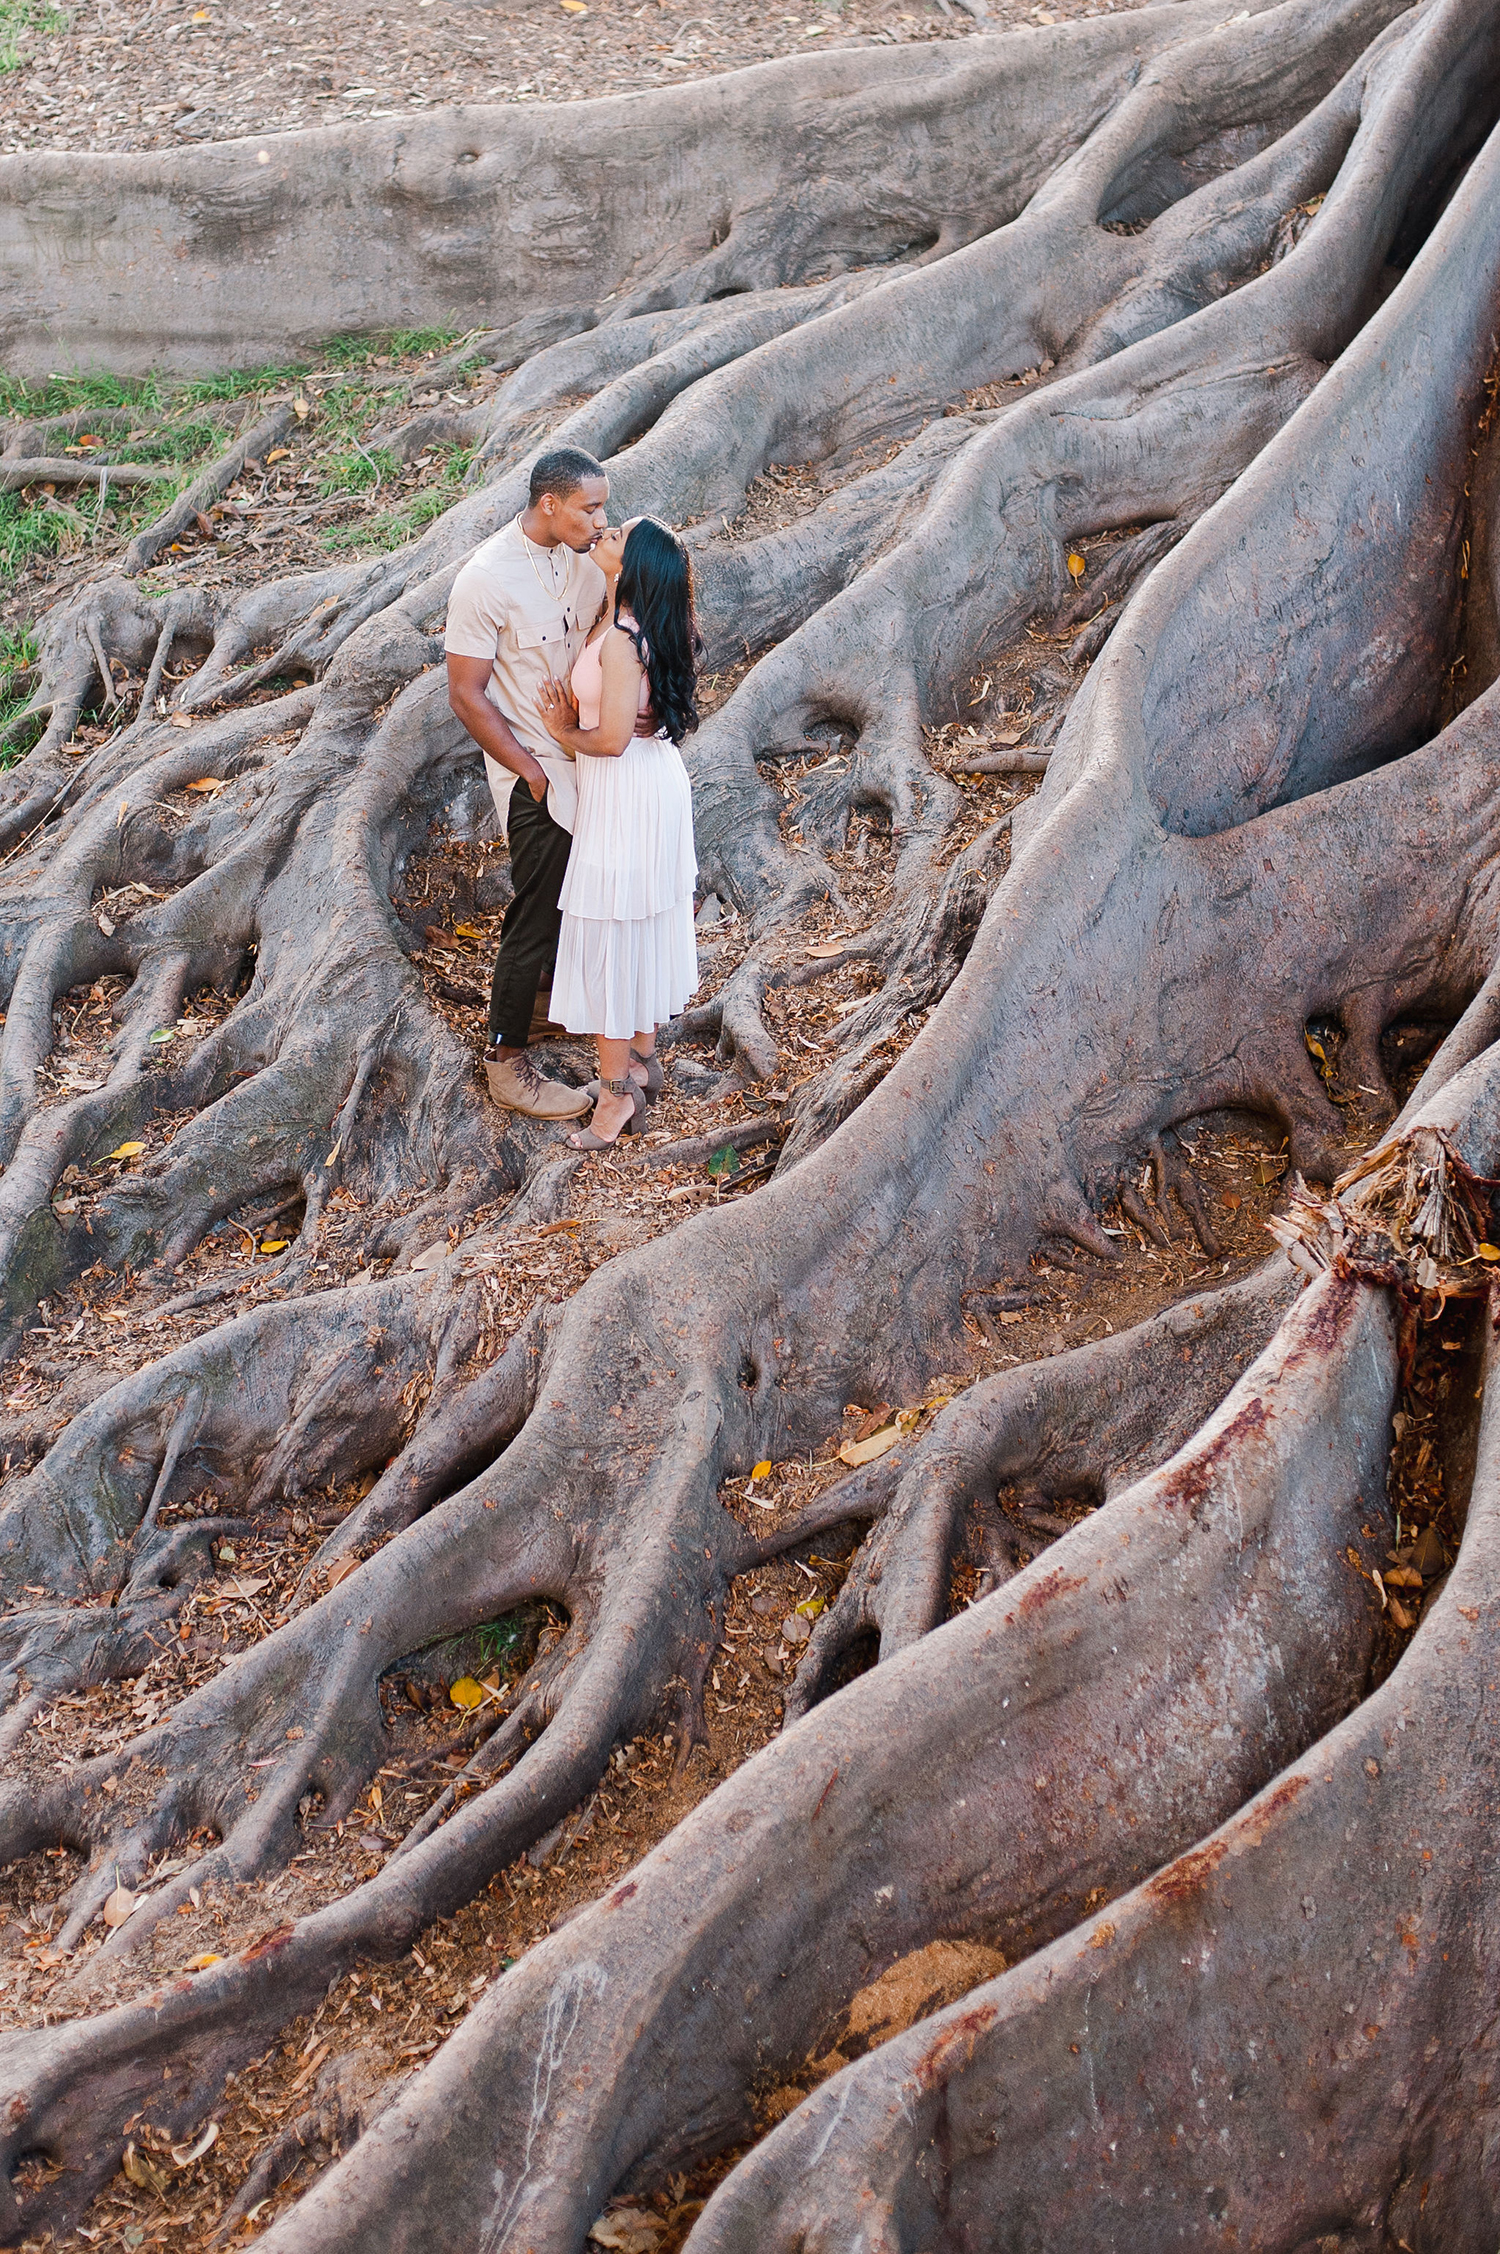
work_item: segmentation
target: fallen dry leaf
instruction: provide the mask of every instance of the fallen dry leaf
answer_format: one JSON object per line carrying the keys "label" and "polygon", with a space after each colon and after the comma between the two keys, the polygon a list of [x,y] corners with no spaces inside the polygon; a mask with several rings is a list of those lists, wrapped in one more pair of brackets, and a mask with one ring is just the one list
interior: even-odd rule
{"label": "fallen dry leaf", "polygon": [[188,1960],[187,1969],[191,1971],[201,1971],[224,1960],[220,1953],[205,1951]]}
{"label": "fallen dry leaf", "polygon": [[243,1599],[251,1598],[270,1585],[268,1577],[232,1576],[217,1585],[216,1594],[224,1597]]}
{"label": "fallen dry leaf", "polygon": [[174,2145],[169,2150],[174,2167],[180,2170],[188,2168],[209,2151],[218,2139],[219,2129],[217,2121],[210,2120],[195,2140]]}
{"label": "fallen dry leaf", "polygon": [[357,1569],[359,1560],[350,1554],[336,1560],[328,1572],[328,1586],[330,1590],[338,1585]]}
{"label": "fallen dry leaf", "polygon": [[588,2242],[611,2250],[611,2254],[651,2254],[662,2234],[663,2226],[659,2219],[645,2210],[621,2209],[610,2215],[600,2215],[589,2228]]}
{"label": "fallen dry leaf", "polygon": [[893,1423],[861,1441],[844,1443],[839,1450],[840,1459],[849,1466],[856,1467],[874,1460],[893,1448],[904,1436],[900,1425]]}
{"label": "fallen dry leaf", "polygon": [[126,2144],[122,2158],[122,2169],[128,2179],[140,2188],[151,2191],[160,2196],[165,2194],[170,2184],[170,2176],[132,2142]]}
{"label": "fallen dry leaf", "polygon": [[102,1162],[130,1158],[141,1154],[146,1148],[144,1141],[126,1141],[107,1154]]}
{"label": "fallen dry leaf", "polygon": [[138,1907],[138,1898],[122,1885],[118,1884],[105,1901],[101,1912],[104,1923],[112,1929],[123,1925]]}

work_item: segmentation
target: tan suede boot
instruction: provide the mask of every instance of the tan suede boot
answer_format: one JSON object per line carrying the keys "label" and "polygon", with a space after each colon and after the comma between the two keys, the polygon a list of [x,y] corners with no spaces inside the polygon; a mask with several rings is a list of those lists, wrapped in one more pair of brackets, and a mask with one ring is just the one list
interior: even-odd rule
{"label": "tan suede boot", "polygon": [[533,1118],[558,1120],[580,1116],[591,1107],[587,1092],[542,1078],[526,1054],[501,1059],[487,1049],[484,1060],[490,1095],[496,1104]]}

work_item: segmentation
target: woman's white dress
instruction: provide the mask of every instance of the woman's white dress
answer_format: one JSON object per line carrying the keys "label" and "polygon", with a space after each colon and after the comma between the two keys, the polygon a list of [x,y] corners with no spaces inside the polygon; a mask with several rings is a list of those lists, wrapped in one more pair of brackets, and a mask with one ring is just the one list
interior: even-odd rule
{"label": "woman's white dress", "polygon": [[[651,737],[633,737],[617,758],[582,755],[576,761],[578,796],[572,848],[560,897],[562,921],[551,1003],[552,1016],[572,1033],[621,1039],[665,1021],[683,1009],[698,985],[693,899],[697,873],[689,776],[677,748],[663,732]],[[581,652],[571,676],[582,729],[599,725],[602,635]],[[649,706],[649,684],[643,675],[640,710]]]}

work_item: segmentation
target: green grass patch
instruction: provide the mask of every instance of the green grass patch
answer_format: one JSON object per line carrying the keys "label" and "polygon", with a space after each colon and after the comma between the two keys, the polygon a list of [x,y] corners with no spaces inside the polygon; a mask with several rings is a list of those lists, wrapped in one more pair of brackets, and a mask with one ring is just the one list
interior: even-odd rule
{"label": "green grass patch", "polygon": [[318,489],[325,496],[343,494],[356,495],[366,492],[400,472],[395,456],[385,449],[367,450],[360,446],[340,451],[324,461]]}
{"label": "green grass patch", "polygon": [[472,459],[474,448],[455,446],[447,450],[438,478],[393,506],[356,523],[336,527],[321,535],[322,546],[333,551],[365,549],[389,551],[416,537],[462,496],[464,476]]}
{"label": "green grass patch", "polygon": [[432,328],[396,332],[376,337],[346,337],[333,340],[326,349],[325,364],[331,367],[365,367],[378,356],[396,359],[438,354],[457,343],[464,331]]}
{"label": "green grass patch", "polygon": [[0,72],[14,72],[26,61],[37,42],[66,28],[69,20],[65,11],[50,4],[50,0],[0,0]]}
{"label": "green grass patch", "polygon": [[[358,522],[323,534],[323,546],[335,551],[390,550],[412,539],[458,499],[471,453],[454,447],[426,468],[423,488],[413,492],[395,455],[368,443],[368,435],[397,407],[386,384],[370,383],[368,365],[380,347],[410,375],[416,357],[451,345],[458,332],[431,329],[400,332],[382,340],[335,343],[317,371],[290,367],[264,368],[193,379],[57,371],[31,383],[0,373],[0,416],[38,423],[64,416],[110,418],[96,434],[117,458],[166,466],[173,474],[147,486],[122,487],[57,484],[55,492],[0,493],[0,586],[64,553],[95,546],[107,553],[162,513],[198,472],[224,451],[270,398],[304,385],[311,416],[288,433],[278,486],[300,485],[303,496],[376,503]],[[6,10],[22,0],[0,0],[0,23]],[[49,449],[58,452],[68,441],[60,435]]]}
{"label": "green grass patch", "polygon": [[38,643],[28,629],[0,631],[0,769],[9,768],[27,747],[27,734],[34,736],[39,727],[12,735],[12,724],[26,707],[31,693],[30,675],[38,656]]}

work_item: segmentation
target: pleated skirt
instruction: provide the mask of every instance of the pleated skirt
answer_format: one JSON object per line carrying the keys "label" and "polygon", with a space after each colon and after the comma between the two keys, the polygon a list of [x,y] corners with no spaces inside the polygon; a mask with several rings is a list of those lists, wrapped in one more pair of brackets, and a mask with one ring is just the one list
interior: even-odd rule
{"label": "pleated skirt", "polygon": [[691,785],[680,754],[666,736],[633,739],[618,759],[581,758],[577,763],[578,805],[569,862],[560,897],[562,922],[550,1013],[573,1033],[620,1039],[665,1021],[686,1006],[698,983],[693,897],[697,873],[692,824]]}

